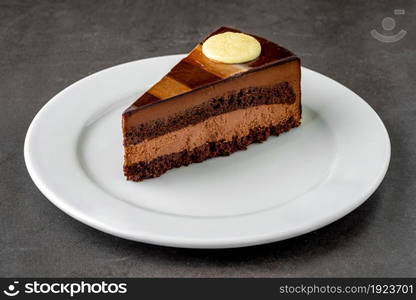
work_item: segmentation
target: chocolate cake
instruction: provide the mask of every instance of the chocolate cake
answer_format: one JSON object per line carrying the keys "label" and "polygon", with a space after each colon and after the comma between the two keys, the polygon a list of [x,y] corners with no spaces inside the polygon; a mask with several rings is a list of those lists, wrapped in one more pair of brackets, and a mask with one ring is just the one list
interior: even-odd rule
{"label": "chocolate cake", "polygon": [[278,135],[300,124],[301,114],[300,83],[300,59],[290,51],[261,37],[249,35],[257,40],[261,49],[256,59],[242,63],[224,63],[208,57],[203,51],[203,43],[209,38],[224,33],[241,33],[235,29],[222,27],[211,34],[200,43],[165,76],[125,110],[122,116],[122,123],[124,143],[124,173],[128,180],[139,181],[148,178],[158,177],[170,169],[203,161],[209,158],[228,155],[236,151],[245,149],[249,144],[263,142],[271,135]]}

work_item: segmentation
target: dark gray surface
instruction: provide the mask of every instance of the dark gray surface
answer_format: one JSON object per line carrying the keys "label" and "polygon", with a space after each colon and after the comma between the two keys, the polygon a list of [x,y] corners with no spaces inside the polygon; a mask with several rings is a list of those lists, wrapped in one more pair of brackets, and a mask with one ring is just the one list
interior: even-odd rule
{"label": "dark gray surface", "polygon": [[[416,276],[416,160],[415,105],[416,59],[415,19],[416,2],[368,1],[163,1],[2,1],[0,5],[0,223],[0,276],[301,276]],[[338,80],[359,94],[378,112],[389,132],[392,144],[392,157],[389,170],[381,186],[367,202],[346,217],[318,231],[285,241],[262,246],[230,250],[188,250],[160,247],[127,241],[94,230],[74,220],[55,207],[38,191],[26,171],[23,156],[23,144],[26,131],[34,115],[51,97],[70,84],[98,70],[125,62],[148,57],[187,52],[201,37],[220,25],[229,25],[267,37],[288,47],[300,56],[304,65]],[[382,32],[380,22],[384,17],[392,16],[395,8],[406,9],[405,16],[396,16],[397,27],[408,31],[407,37],[397,43],[384,44],[372,38],[369,32],[373,27]]]}

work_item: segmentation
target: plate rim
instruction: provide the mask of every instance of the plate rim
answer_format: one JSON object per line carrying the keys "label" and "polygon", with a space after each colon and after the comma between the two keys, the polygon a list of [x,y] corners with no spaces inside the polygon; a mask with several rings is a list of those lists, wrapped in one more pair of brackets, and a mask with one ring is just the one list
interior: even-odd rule
{"label": "plate rim", "polygon": [[356,200],[351,202],[348,208],[334,213],[329,217],[323,218],[306,228],[301,227],[292,229],[289,233],[276,236],[276,233],[272,233],[263,235],[258,234],[252,237],[245,236],[232,239],[217,239],[214,241],[207,239],[189,239],[169,237],[162,235],[141,233],[140,239],[127,233],[112,229],[110,225],[101,224],[76,212],[76,210],[53,194],[48,188],[46,183],[42,181],[37,173],[34,161],[30,153],[30,145],[32,133],[37,123],[49,106],[62,94],[66,91],[73,88],[82,81],[97,76],[101,73],[110,71],[115,68],[121,68],[125,65],[149,61],[156,59],[179,59],[184,54],[177,54],[145,58],[128,62],[109,67],[82,78],[69,85],[46,102],[36,114],[29,126],[25,137],[24,146],[24,158],[27,170],[34,183],[44,196],[58,208],[73,218],[83,223],[100,231],[119,237],[130,240],[158,245],[185,248],[234,248],[250,246],[269,243],[287,239],[307,233],[323,227],[347,215],[365,202],[377,189],[380,185],[386,174],[390,163],[391,155],[391,141],[387,130],[382,120],[375,110],[361,97],[352,90],[341,83],[325,75],[303,66],[302,68],[344,87],[354,94],[359,100],[369,108],[376,119],[381,130],[383,130],[383,135],[386,148],[386,153],[384,164],[377,175],[374,178],[372,185],[368,187],[366,193],[363,192]]}

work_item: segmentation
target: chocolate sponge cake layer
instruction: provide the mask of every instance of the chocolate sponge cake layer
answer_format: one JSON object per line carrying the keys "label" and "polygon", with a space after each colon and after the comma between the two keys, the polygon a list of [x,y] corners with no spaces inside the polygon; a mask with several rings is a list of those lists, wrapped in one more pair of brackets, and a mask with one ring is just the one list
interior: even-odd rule
{"label": "chocolate sponge cake layer", "polygon": [[272,104],[293,104],[296,99],[295,92],[288,82],[282,82],[271,86],[246,88],[238,91],[231,91],[220,97],[213,98],[206,102],[183,111],[177,114],[164,119],[153,120],[146,123],[142,123],[135,127],[131,127],[125,131],[124,142],[125,146],[139,143],[146,139],[151,139],[165,134],[203,121],[211,117],[239,109],[243,109],[259,105]]}
{"label": "chocolate sponge cake layer", "polygon": [[135,164],[124,166],[124,173],[128,180],[139,181],[146,179],[158,177],[171,169],[186,166],[192,163],[198,163],[213,157],[222,156],[227,156],[237,151],[246,149],[249,144],[256,143],[260,143],[267,140],[270,135],[276,136],[293,128],[299,126],[300,122],[291,117],[283,123],[274,126],[251,128],[249,134],[243,137],[233,137],[231,141],[219,140],[221,141],[209,142],[204,144],[191,150],[186,150],[161,156],[148,162],[143,161]]}

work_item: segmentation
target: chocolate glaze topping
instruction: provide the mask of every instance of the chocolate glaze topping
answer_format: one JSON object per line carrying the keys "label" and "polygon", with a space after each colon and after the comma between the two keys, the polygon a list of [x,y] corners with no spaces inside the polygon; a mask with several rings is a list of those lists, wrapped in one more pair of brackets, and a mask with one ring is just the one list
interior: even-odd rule
{"label": "chocolate glaze topping", "polygon": [[[299,59],[290,51],[276,44],[258,36],[251,35],[260,42],[262,49],[260,56],[255,60],[247,63],[239,64],[225,64],[208,60],[202,53],[202,43],[211,36],[228,31],[235,32],[241,32],[239,30],[227,27],[221,27],[209,35],[194,48],[189,55],[178,63],[165,77],[172,79],[182,86],[188,87],[188,90],[178,94],[173,94],[166,97],[159,97],[152,94],[151,90],[145,93],[122,113],[126,116],[152,105],[162,102],[172,100],[182,95],[191,93],[197,90],[222,81],[226,81],[243,75],[247,73],[266,68],[292,60]],[[157,84],[153,87],[157,88]]]}

